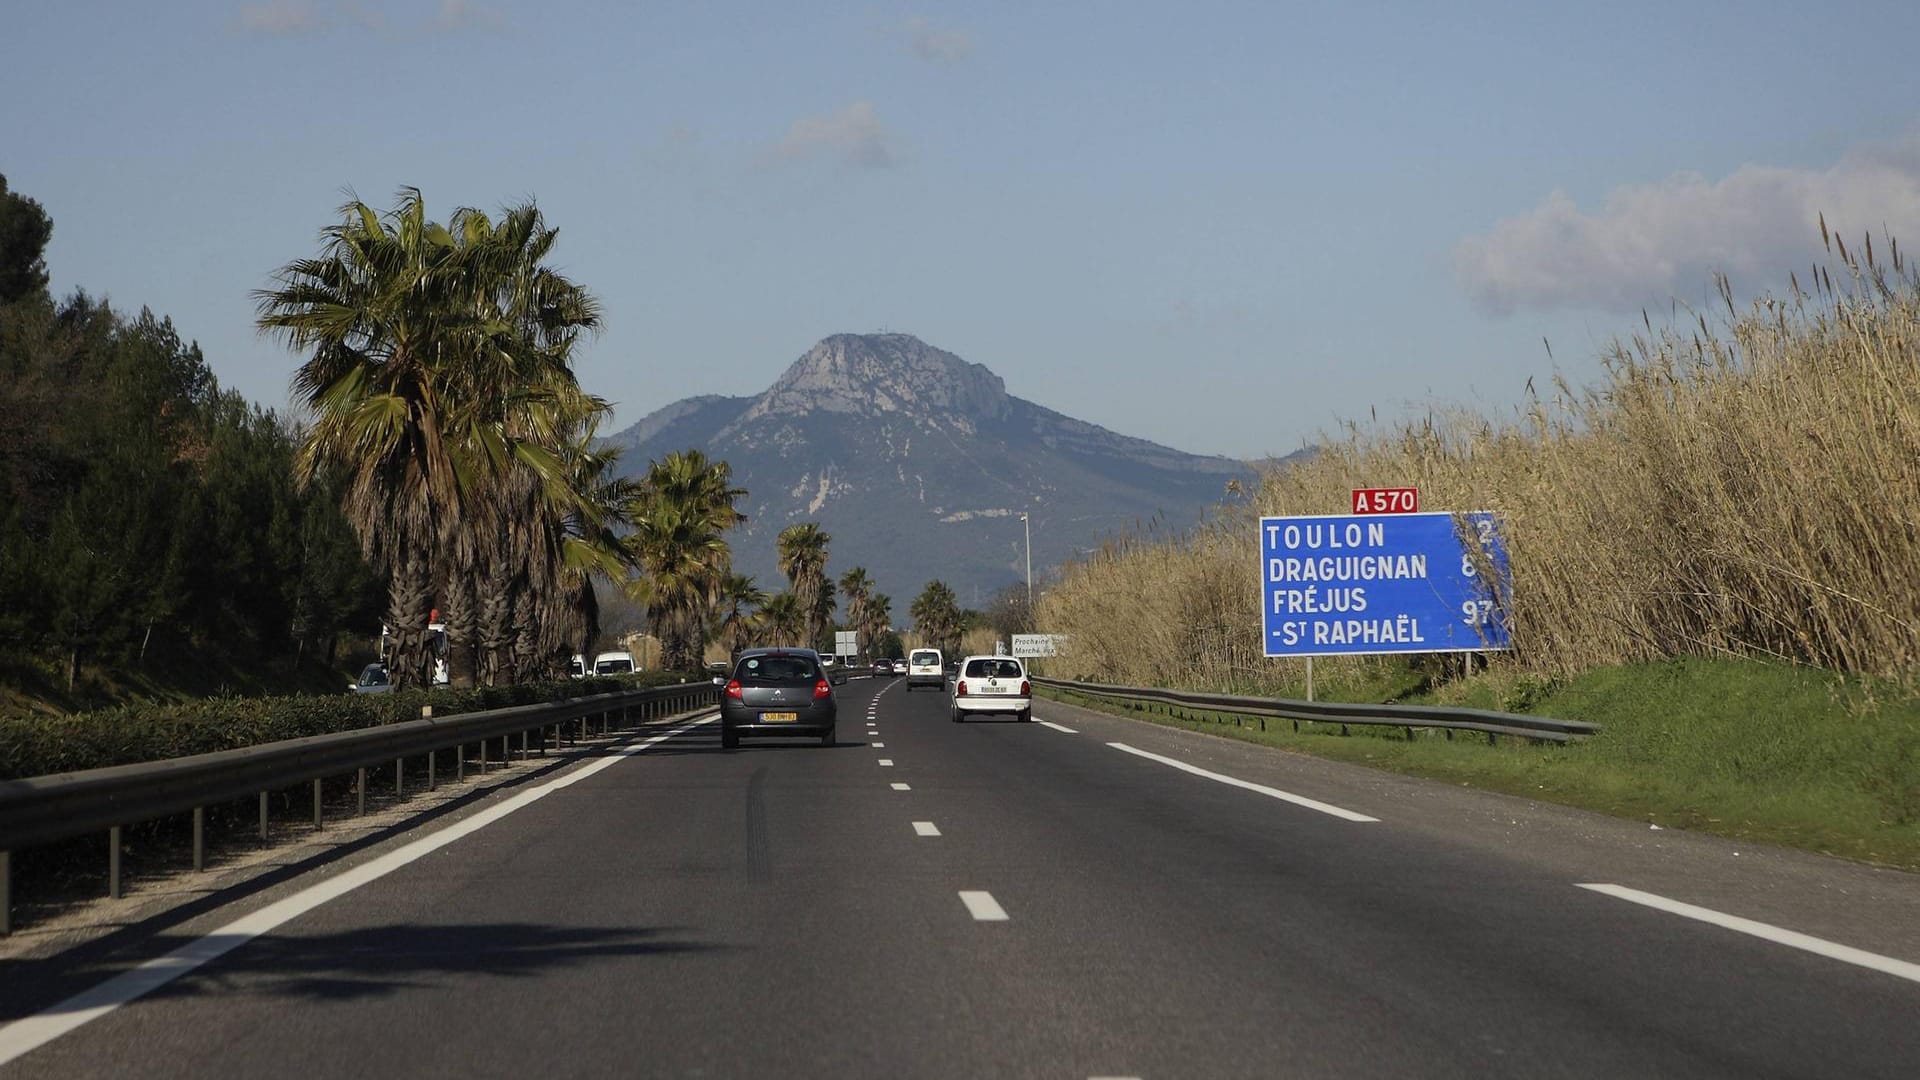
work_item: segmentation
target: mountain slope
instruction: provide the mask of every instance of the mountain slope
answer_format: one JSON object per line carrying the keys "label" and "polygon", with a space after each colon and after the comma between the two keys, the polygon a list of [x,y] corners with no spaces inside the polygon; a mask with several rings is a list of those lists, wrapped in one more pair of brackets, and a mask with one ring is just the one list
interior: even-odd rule
{"label": "mountain slope", "polygon": [[842,335],[826,338],[794,363],[766,392],[750,397],[692,397],[660,409],[608,440],[626,449],[622,467],[631,474],[670,451],[694,448],[731,463],[750,522],[732,537],[737,566],[771,588],[783,584],[774,568],[773,538],[790,523],[814,519],[833,536],[831,572],[863,564],[893,600],[898,622],[927,580],[941,577],[971,606],[1025,575],[1021,512],[1031,514],[1034,573],[1096,546],[1104,536],[1137,527],[1158,515],[1170,527],[1190,526],[1223,497],[1229,480],[1250,481],[1254,470],[1245,462],[1186,453],[1115,433],[1008,394],[1000,376],[906,334]]}

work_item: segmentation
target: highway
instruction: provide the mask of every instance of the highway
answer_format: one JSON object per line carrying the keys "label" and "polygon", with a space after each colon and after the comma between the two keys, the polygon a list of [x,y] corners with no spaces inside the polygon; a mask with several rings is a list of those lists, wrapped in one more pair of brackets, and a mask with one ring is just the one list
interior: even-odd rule
{"label": "highway", "polygon": [[[0,978],[0,1080],[16,1077],[1142,1077],[1900,1077],[1920,1076],[1920,878],[1801,854],[1764,849],[1336,764],[1040,701],[1035,722],[947,722],[944,696],[886,679],[841,686],[840,746],[756,742],[725,752],[710,721],[654,728],[325,867],[134,942],[13,967]],[[101,984],[171,952],[152,992],[122,1003]]]}

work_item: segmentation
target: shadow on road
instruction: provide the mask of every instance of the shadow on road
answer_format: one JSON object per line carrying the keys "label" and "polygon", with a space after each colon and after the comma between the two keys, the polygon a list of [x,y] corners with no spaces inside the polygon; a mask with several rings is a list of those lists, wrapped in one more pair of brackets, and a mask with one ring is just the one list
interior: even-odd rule
{"label": "shadow on road", "polygon": [[[329,934],[256,937],[146,996],[153,998],[240,994],[314,1000],[347,1000],[385,997],[407,990],[451,985],[471,976],[524,977],[610,958],[712,951],[725,947],[674,938],[681,928],[561,927],[518,922],[451,926],[391,925]],[[195,953],[219,950],[224,944],[217,934],[205,938],[161,934],[153,942],[166,952],[195,942]],[[89,985],[120,975],[123,966],[103,964],[63,971],[67,979]],[[77,1001],[71,1008],[84,1009],[89,1002]]]}

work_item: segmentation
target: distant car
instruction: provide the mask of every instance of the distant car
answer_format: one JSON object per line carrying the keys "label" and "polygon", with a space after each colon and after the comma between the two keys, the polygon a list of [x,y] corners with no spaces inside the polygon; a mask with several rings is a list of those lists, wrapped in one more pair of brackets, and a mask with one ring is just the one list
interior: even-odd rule
{"label": "distant car", "polygon": [[943,658],[939,649],[913,649],[908,658],[907,689],[910,693],[915,687],[926,686],[941,688],[945,686],[945,676],[942,668]]}
{"label": "distant car", "polygon": [[830,654],[820,654],[820,663],[832,685],[842,685],[846,683],[848,675],[846,667],[839,662],[837,658]]}
{"label": "distant car", "polygon": [[354,693],[391,693],[394,689],[387,669],[381,663],[371,663],[363,668],[356,682],[349,684],[349,690]]}
{"label": "distant car", "polygon": [[988,713],[1009,713],[1022,722],[1031,721],[1031,685],[1022,661],[1006,655],[976,655],[963,658],[955,681],[951,701],[950,718],[958,724],[969,714]]}
{"label": "distant car", "polygon": [[822,746],[836,745],[837,699],[818,654],[811,650],[788,648],[759,648],[742,651],[722,692],[720,717],[722,747],[735,750],[742,736],[817,736]]}
{"label": "distant car", "polygon": [[581,654],[572,654],[569,666],[569,674],[571,678],[582,679],[586,677],[586,666],[585,657]]}
{"label": "distant car", "polygon": [[889,658],[875,658],[871,663],[872,674],[876,676],[890,676],[894,674],[892,662]]}
{"label": "distant car", "polygon": [[631,653],[623,651],[597,653],[594,662],[593,671],[595,675],[611,675],[632,674],[639,670]]}

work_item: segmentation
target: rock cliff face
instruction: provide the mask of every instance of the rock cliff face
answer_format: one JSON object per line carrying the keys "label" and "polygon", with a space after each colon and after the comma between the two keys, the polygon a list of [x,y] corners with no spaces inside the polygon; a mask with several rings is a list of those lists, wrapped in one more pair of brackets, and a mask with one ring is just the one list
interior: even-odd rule
{"label": "rock cliff face", "polygon": [[1047,568],[1158,515],[1165,526],[1186,527],[1223,498],[1228,481],[1250,482],[1254,471],[1247,462],[1188,454],[1085,423],[1008,394],[1003,380],[992,371],[904,334],[840,335],[825,339],[794,363],[766,392],[750,398],[710,396],[686,399],[658,410],[609,440],[625,448],[624,469],[631,473],[670,451],[694,448],[731,463],[750,522],[732,537],[736,565],[772,589],[784,585],[774,566],[773,539],[787,524],[814,519],[833,536],[831,573],[864,564],[904,624],[907,606],[931,578],[946,580],[969,606],[1025,576],[1021,512],[1030,514],[1036,581]]}

